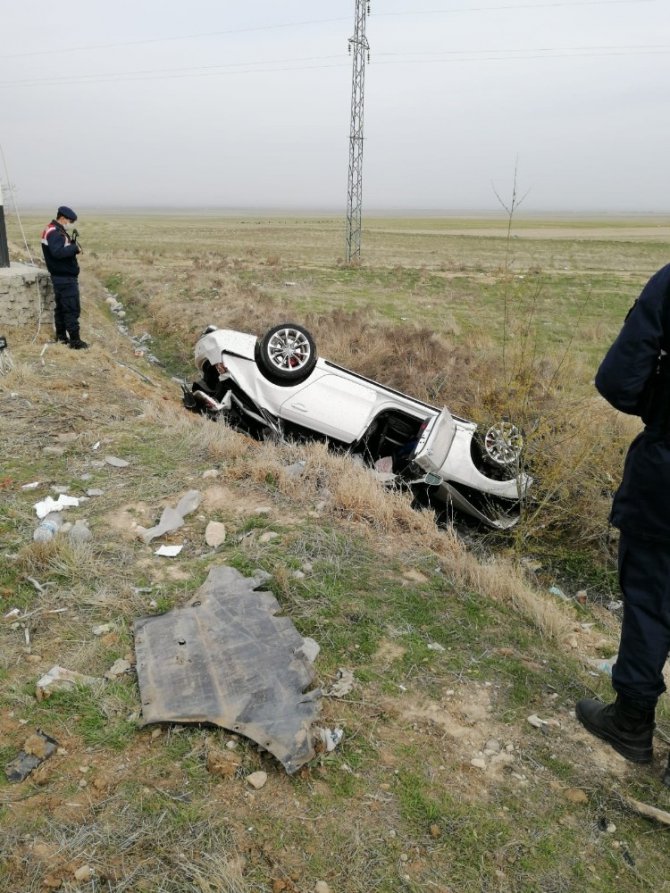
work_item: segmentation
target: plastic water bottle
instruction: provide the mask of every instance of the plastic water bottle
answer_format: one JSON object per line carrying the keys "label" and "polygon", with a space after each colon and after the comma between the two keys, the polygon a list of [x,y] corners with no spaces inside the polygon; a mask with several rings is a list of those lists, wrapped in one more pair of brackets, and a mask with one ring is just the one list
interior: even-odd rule
{"label": "plastic water bottle", "polygon": [[51,512],[44,517],[34,532],[33,539],[36,542],[47,542],[53,539],[60,528],[63,522],[62,514],[58,512]]}

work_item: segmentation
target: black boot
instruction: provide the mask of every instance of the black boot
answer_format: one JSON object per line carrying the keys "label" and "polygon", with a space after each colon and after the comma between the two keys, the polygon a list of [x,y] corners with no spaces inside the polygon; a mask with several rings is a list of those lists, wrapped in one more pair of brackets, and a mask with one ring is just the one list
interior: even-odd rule
{"label": "black boot", "polygon": [[76,350],[87,349],[89,345],[78,337],[69,342],[69,347]]}
{"label": "black boot", "polygon": [[606,705],[594,699],[583,699],[576,703],[576,717],[591,733],[610,744],[614,749],[628,760],[638,763],[647,763],[652,760],[653,752],[652,746],[655,712],[653,708],[644,707],[619,695],[614,703]]}
{"label": "black boot", "polygon": [[66,333],[57,332],[56,335],[55,342],[61,344],[69,344],[68,337]]}

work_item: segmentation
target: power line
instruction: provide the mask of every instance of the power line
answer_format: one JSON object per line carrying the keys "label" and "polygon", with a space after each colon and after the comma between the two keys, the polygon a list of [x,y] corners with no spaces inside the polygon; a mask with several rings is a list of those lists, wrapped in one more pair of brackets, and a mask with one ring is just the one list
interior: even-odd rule
{"label": "power line", "polygon": [[[75,84],[90,84],[110,82],[163,80],[213,76],[300,71],[344,67],[344,62],[321,64],[284,64],[289,63],[320,63],[341,58],[338,54],[298,58],[266,60],[207,66],[193,66],[165,69],[144,69],[133,71],[69,75],[0,82],[0,89],[36,86],[61,86]],[[670,45],[663,44],[645,45],[621,45],[522,48],[516,49],[447,50],[431,52],[422,51],[395,53],[389,52],[376,55],[377,64],[385,65],[404,64],[426,64],[442,62],[454,62],[513,61],[556,58],[597,58],[611,56],[637,55],[642,56],[665,55],[670,52]]]}
{"label": "power line", "polygon": [[[201,32],[185,35],[170,35],[162,37],[153,37],[130,41],[90,44],[47,50],[35,50],[16,53],[3,53],[3,59],[9,59],[47,55],[60,55],[93,50],[111,49],[225,36],[231,36],[249,33],[336,23],[347,21],[345,17],[307,20],[252,26],[241,28]],[[472,7],[455,7],[448,9],[416,10],[378,13],[378,17],[412,17],[500,11],[529,10],[536,11],[557,8],[622,5],[635,5],[658,2],[655,0],[552,0],[552,2],[530,2]]]}

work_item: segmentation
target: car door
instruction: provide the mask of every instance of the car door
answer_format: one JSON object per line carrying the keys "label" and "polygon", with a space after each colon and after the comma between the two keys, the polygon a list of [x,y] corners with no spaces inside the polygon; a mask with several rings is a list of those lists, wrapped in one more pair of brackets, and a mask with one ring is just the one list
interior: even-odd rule
{"label": "car door", "polygon": [[456,433],[456,423],[446,406],[439,414],[429,418],[421,432],[412,460],[417,465],[426,472],[431,472],[442,477],[445,464]]}
{"label": "car door", "polygon": [[281,405],[279,411],[280,418],[346,443],[351,443],[360,438],[368,425],[373,414],[378,395],[373,388],[361,382],[351,380],[338,374],[326,373],[293,393]]}

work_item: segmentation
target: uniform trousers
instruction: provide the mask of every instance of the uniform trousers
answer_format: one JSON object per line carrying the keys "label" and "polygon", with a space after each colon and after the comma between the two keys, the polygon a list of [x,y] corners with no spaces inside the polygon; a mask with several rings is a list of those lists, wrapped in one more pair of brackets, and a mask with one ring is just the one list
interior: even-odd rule
{"label": "uniform trousers", "polygon": [[620,588],[623,594],[623,619],[619,651],[612,675],[613,687],[617,693],[643,707],[654,708],[659,697],[666,689],[662,672],[670,650],[670,543],[646,541],[622,533],[620,537],[618,564]]}

